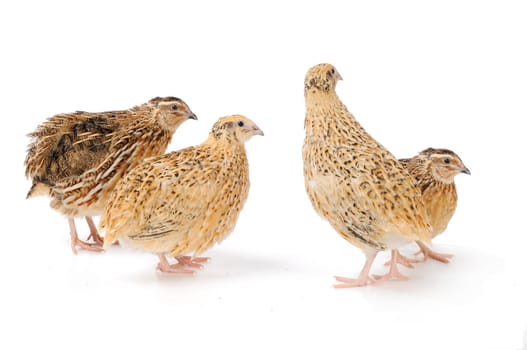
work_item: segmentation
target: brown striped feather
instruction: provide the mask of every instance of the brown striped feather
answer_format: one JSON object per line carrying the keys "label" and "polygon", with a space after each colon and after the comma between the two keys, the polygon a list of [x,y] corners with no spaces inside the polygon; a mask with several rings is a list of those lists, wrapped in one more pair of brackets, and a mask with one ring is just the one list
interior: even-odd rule
{"label": "brown striped feather", "polygon": [[347,240],[360,248],[368,250],[385,250],[403,243],[418,239],[428,242],[430,231],[421,194],[409,174],[390,152],[368,134],[340,100],[335,91],[335,86],[340,77],[332,65],[323,64],[313,67],[306,76],[305,89],[306,106],[305,129],[306,134],[303,149],[304,170],[306,191],[316,211],[331,224],[336,231]]}
{"label": "brown striped feather", "polygon": [[[207,140],[200,145],[148,159],[128,173],[117,185],[101,219],[100,228],[106,231],[104,247],[108,247],[115,239],[130,246],[157,253],[167,253],[177,256],[194,252],[198,254],[224,239],[233,230],[238,217],[248,196],[249,186],[248,165],[244,143],[252,135],[246,136],[246,128],[256,127],[253,122],[242,116],[237,115],[222,118],[215,124]],[[243,127],[237,126],[240,121],[244,123]]]}
{"label": "brown striped feather", "polygon": [[[161,154],[165,151],[177,127],[193,114],[187,105],[178,97],[154,98],[147,103],[127,110],[96,113],[82,112],[55,115],[39,126],[30,136],[31,142],[28,147],[25,163],[26,167],[26,176],[32,178],[33,184],[28,195],[47,194],[51,196],[51,207],[69,217],[98,215],[102,210],[115,184],[126,171],[135,166],[145,158]],[[176,104],[176,110],[170,109]],[[46,194],[43,188],[48,189]]]}

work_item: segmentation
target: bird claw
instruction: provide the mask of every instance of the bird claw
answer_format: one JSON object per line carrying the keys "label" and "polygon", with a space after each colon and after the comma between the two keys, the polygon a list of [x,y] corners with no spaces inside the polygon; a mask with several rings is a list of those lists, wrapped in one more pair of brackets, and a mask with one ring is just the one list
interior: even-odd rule
{"label": "bird claw", "polygon": [[207,257],[198,257],[184,256],[183,256],[176,257],[177,262],[178,260],[179,265],[188,267],[193,268],[203,269],[203,264],[209,262],[211,258]]}
{"label": "bird claw", "polygon": [[421,246],[421,250],[413,254],[416,256],[422,254],[423,254],[423,262],[428,260],[429,259],[435,260],[445,264],[450,262],[450,260],[455,256],[452,254],[442,253],[436,252],[427,247],[423,248]]}
{"label": "bird claw", "polygon": [[[409,258],[398,254],[396,259],[396,263],[400,264],[408,268],[414,268],[414,266],[413,264],[422,262],[421,260]],[[389,260],[384,263],[384,266],[390,266],[391,264],[391,260]]]}
{"label": "bird claw", "polygon": [[103,245],[104,241],[103,237],[100,236],[98,232],[94,231],[96,232],[91,232],[89,236],[88,235],[87,240],[93,239],[93,241],[97,244],[101,246]]}
{"label": "bird claw", "polygon": [[101,244],[95,243],[89,243],[78,239],[76,240],[72,240],[71,245],[72,250],[74,254],[78,255],[77,247],[81,248],[85,250],[96,252],[103,252],[104,250]]}
{"label": "bird claw", "polygon": [[345,288],[350,288],[366,286],[366,285],[375,283],[375,282],[371,277],[361,278],[356,279],[337,276],[333,277],[339,282],[343,282],[340,284],[334,284],[333,287],[338,289]]}
{"label": "bird claw", "polygon": [[374,284],[379,283],[389,280],[393,278],[394,279],[405,281],[409,279],[408,277],[403,275],[397,270],[391,270],[390,272],[384,275],[373,275],[373,276],[375,280]]}
{"label": "bird claw", "polygon": [[104,238],[100,236],[100,235],[95,225],[91,216],[86,216],[85,218],[88,225],[90,229],[90,234],[87,239],[88,240],[93,239],[93,241],[102,247],[102,246],[104,242]]}
{"label": "bird claw", "polygon": [[192,275],[196,272],[195,271],[182,268],[180,264],[174,264],[166,266],[160,263],[157,265],[157,269],[165,273],[179,274],[186,275]]}
{"label": "bird claw", "polygon": [[[388,263],[390,269],[388,273],[384,275],[373,275],[374,279],[375,279],[375,283],[380,283],[384,281],[388,280],[392,278],[405,281],[408,280],[408,277],[401,274],[398,269],[397,264],[402,262],[403,266],[405,262],[409,264],[408,260],[410,259],[401,256],[398,250],[394,249],[392,251],[392,257]],[[412,268],[414,266],[410,264]]]}

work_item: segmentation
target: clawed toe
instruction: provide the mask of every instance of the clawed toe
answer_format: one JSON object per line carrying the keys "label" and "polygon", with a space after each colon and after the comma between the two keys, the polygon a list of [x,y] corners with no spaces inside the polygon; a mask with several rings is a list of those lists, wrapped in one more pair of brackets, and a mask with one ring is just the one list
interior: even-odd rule
{"label": "clawed toe", "polygon": [[88,240],[93,239],[94,242],[102,247],[104,241],[103,237],[101,237],[93,221],[92,217],[88,216],[85,217],[85,218],[88,225],[90,229],[90,234],[87,239]]}
{"label": "clawed toe", "polygon": [[99,232],[91,232],[87,239],[88,240],[92,239],[95,243],[101,246],[103,245],[104,241],[104,239],[97,233]]}
{"label": "clawed toe", "polygon": [[406,266],[405,264],[409,264],[412,269],[413,265],[409,262],[415,259],[409,259],[400,255],[397,249],[393,249],[391,253],[391,258],[386,265],[390,266],[390,269],[388,273],[384,275],[373,275],[375,284],[383,282],[393,278],[394,279],[402,280],[404,281],[408,280],[408,277],[401,274],[397,268],[397,264],[400,263]]}
{"label": "clawed toe", "polygon": [[185,269],[186,264],[183,263],[187,261],[187,258],[191,260],[191,257],[179,257],[177,264],[169,264],[167,259],[165,255],[161,253],[157,253],[158,257],[160,261],[157,266],[157,269],[163,272],[175,274],[191,275],[195,273],[195,271]]}
{"label": "clawed toe", "polygon": [[180,264],[165,265],[160,263],[157,265],[157,269],[161,271],[161,272],[174,274],[191,275],[195,273],[195,272],[196,271],[184,269]]}
{"label": "clawed toe", "polygon": [[431,259],[444,263],[449,263],[450,261],[454,256],[453,254],[442,253],[436,252],[431,249],[419,241],[415,242],[419,245],[420,249],[421,250],[417,252],[413,255],[416,255],[423,254],[423,261],[428,261],[426,260]]}
{"label": "clawed toe", "polygon": [[366,285],[374,283],[374,282],[370,277],[360,278],[355,279],[337,276],[335,276],[336,281],[341,282],[343,283],[338,284],[334,284],[333,287],[338,289],[345,288],[352,288],[366,286]]}
{"label": "clawed toe", "polygon": [[391,270],[390,272],[384,275],[373,275],[374,280],[374,284],[383,282],[391,279],[395,279],[399,280],[406,281],[409,279],[407,276],[403,275],[396,270],[395,271]]}
{"label": "clawed toe", "polygon": [[184,256],[180,256],[175,259],[183,266],[201,269],[203,268],[203,264],[209,262],[211,258],[207,257],[198,257]]}
{"label": "clawed toe", "polygon": [[73,253],[76,254],[78,253],[77,248],[78,247],[88,251],[98,252],[102,252],[104,251],[101,244],[95,243],[90,243],[82,241],[83,240],[72,240],[71,245]]}

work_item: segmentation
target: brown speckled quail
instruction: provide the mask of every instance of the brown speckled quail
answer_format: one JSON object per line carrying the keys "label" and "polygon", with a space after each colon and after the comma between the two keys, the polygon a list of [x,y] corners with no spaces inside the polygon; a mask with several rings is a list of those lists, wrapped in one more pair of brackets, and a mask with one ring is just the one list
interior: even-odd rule
{"label": "brown speckled quail", "polygon": [[[200,254],[216,243],[222,241],[234,228],[238,217],[248,195],[249,187],[248,163],[244,143],[254,135],[263,135],[262,131],[249,119],[239,114],[221,118],[215,123],[207,139],[202,144],[148,159],[125,175],[117,185],[101,218],[100,228],[106,232],[104,243],[105,249],[117,239],[124,245],[155,253],[159,259],[158,269],[164,272],[192,275],[193,271],[184,267],[199,267],[208,258],[192,257],[186,254]],[[177,259],[178,263],[169,265],[167,254]]]}
{"label": "brown speckled quail", "polygon": [[[175,131],[185,120],[197,118],[184,101],[175,97],[157,97],[143,104],[127,110],[96,113],[80,112],[69,114],[59,114],[50,118],[29,135],[31,139],[25,160],[26,174],[32,181],[32,186],[27,195],[28,198],[40,195],[47,195],[51,197],[51,207],[68,217],[70,229],[72,250],[76,255],[78,247],[94,251],[101,251],[103,242],[92,220],[92,216],[100,215],[108,200],[111,192],[116,183],[128,169],[132,168],[145,158],[164,153]],[[91,232],[88,239],[93,238],[95,243],[84,242],[78,238],[74,218],[85,216]]]}
{"label": "brown speckled quail", "polygon": [[316,212],[327,220],[338,233],[349,242],[362,249],[366,256],[366,261],[359,277],[355,279],[336,277],[337,281],[343,283],[335,286],[339,288],[363,286],[367,284],[382,281],[392,277],[407,279],[398,272],[396,262],[397,254],[394,250],[389,273],[374,280],[368,274],[378,251],[393,249],[418,239],[429,243],[430,227],[427,221],[425,208],[420,191],[408,173],[392,154],[366,132],[337,96],[335,88],[341,77],[335,67],[329,64],[319,64],[309,69],[306,75],[304,92],[306,105],[305,126],[305,139],[303,148],[304,173],[306,190]]}
{"label": "brown speckled quail", "polygon": [[[406,167],[411,175],[415,178],[422,193],[423,199],[425,205],[428,218],[433,230],[431,234],[431,238],[436,237],[440,233],[444,232],[457,207],[457,193],[454,178],[458,174],[462,173],[470,175],[470,171],[463,163],[459,156],[451,150],[445,149],[427,148],[414,157],[400,160],[401,164]],[[420,248],[420,253],[422,253],[425,261],[429,258],[445,263],[449,263],[449,260],[454,255],[435,252],[421,242],[416,241]],[[412,263],[419,261],[404,257],[399,255],[398,262],[408,267],[412,267]]]}

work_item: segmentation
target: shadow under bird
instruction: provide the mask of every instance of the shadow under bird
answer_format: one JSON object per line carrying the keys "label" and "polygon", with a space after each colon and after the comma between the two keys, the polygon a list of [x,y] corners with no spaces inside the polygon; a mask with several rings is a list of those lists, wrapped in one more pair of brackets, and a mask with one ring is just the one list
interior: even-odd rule
{"label": "shadow under bird", "polygon": [[[464,164],[459,156],[454,152],[447,149],[427,148],[414,157],[407,159],[400,159],[401,164],[409,171],[410,175],[414,177],[421,192],[427,215],[430,225],[432,226],[431,239],[444,232],[457,207],[457,193],[454,178],[461,173],[471,175],[470,171]],[[453,256],[452,254],[439,253],[432,250],[420,241],[416,241],[421,250],[415,254],[423,253],[423,262],[430,258],[447,264]],[[411,268],[413,263],[420,262],[419,260],[405,257],[398,254],[398,263]]]}
{"label": "shadow under bird", "polygon": [[[93,251],[101,251],[103,240],[93,222],[92,216],[101,214],[117,181],[130,169],[146,158],[164,153],[175,131],[185,120],[197,118],[184,101],[175,97],[157,97],[141,105],[125,110],[94,113],[80,111],[69,114],[60,114],[53,116],[28,135],[31,139],[25,160],[26,176],[32,180],[32,186],[28,193],[27,198],[43,195],[51,197],[51,207],[67,217],[70,229],[72,251],[77,254],[77,247]],[[90,229],[89,239],[94,239],[94,244],[79,240],[74,220],[77,217],[85,217]]]}
{"label": "shadow under bird", "polygon": [[428,222],[425,208],[420,191],[406,170],[392,154],[371,136],[364,129],[341,101],[335,91],[337,82],[343,78],[332,64],[318,64],[309,69],[305,77],[304,91],[306,107],[303,153],[305,188],[315,210],[323,218],[327,220],[342,237],[362,250],[366,256],[366,261],[358,278],[335,277],[339,283],[335,287],[342,288],[363,286],[392,278],[407,279],[397,271],[397,251],[393,250],[389,273],[383,276],[370,277],[369,273],[374,260],[378,252],[399,247],[413,241],[419,240],[429,244],[431,228]]}
{"label": "shadow under bird", "polygon": [[[117,185],[101,219],[100,228],[105,231],[104,249],[108,248],[117,239],[122,245],[155,253],[159,259],[158,269],[163,272],[192,275],[194,271],[187,268],[200,268],[209,258],[195,257],[222,240],[233,231],[239,215],[248,196],[249,188],[249,167],[244,145],[253,135],[264,135],[254,122],[240,114],[221,118],[215,123],[208,137],[202,144],[148,159],[127,173]],[[170,265],[166,255],[174,257],[178,262]]]}

